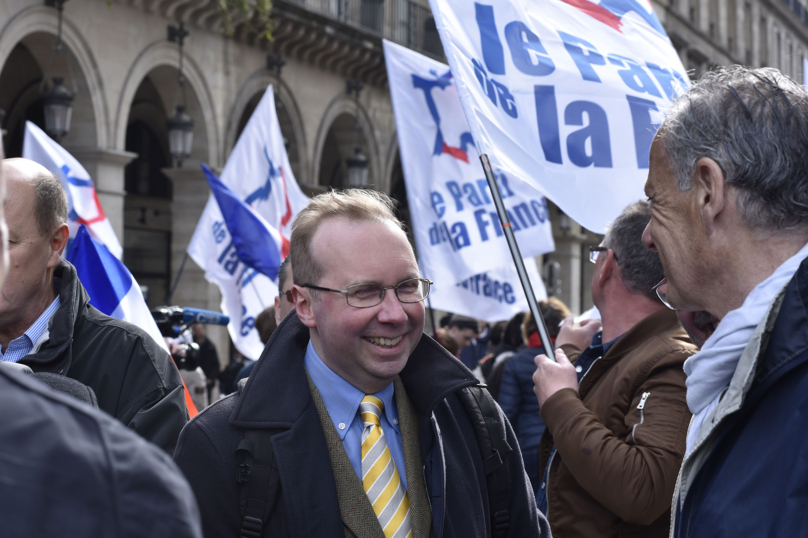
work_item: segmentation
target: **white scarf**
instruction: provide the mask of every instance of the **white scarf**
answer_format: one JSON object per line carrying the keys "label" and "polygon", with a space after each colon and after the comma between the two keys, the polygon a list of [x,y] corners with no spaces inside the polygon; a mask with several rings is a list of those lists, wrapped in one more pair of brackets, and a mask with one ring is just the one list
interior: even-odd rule
{"label": "white scarf", "polygon": [[808,255],[808,244],[795,255],[782,264],[767,278],[756,286],[749,294],[741,307],[729,312],[720,322],[715,331],[707,340],[700,351],[685,361],[684,368],[687,378],[687,404],[694,416],[688,432],[686,444],[686,454],[690,453],[700,430],[705,420],[718,404],[722,391],[728,387],[736,369],[739,360],[755,329],[762,319],[775,296],[792,278],[801,263]]}

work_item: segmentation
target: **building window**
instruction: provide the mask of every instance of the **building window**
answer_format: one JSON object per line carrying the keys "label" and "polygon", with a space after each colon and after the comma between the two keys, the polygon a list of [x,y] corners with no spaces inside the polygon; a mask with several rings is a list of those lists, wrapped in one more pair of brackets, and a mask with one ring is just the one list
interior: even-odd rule
{"label": "building window", "polygon": [[709,36],[714,39],[717,37],[718,31],[718,0],[709,0]]}
{"label": "building window", "polygon": [[744,31],[745,53],[745,61],[747,65],[752,65],[752,44],[753,40],[752,29],[753,24],[751,3],[747,2],[744,5]]}
{"label": "building window", "polygon": [[786,64],[786,70],[787,70],[786,74],[793,77],[796,71],[793,67],[794,55],[793,48],[793,44],[789,38],[788,47],[788,56]]}
{"label": "building window", "polygon": [[731,55],[735,53],[736,39],[736,26],[737,22],[736,9],[736,0],[728,0],[728,49]]}
{"label": "building window", "polygon": [[776,31],[776,45],[775,54],[776,54],[774,63],[775,67],[782,71],[782,41],[780,31]]}
{"label": "building window", "polygon": [[698,26],[698,0],[689,0],[689,16],[690,22],[697,26]]}
{"label": "building window", "polygon": [[759,36],[760,44],[760,55],[759,62],[761,66],[769,66],[768,49],[768,45],[767,22],[765,18],[760,18],[760,27]]}

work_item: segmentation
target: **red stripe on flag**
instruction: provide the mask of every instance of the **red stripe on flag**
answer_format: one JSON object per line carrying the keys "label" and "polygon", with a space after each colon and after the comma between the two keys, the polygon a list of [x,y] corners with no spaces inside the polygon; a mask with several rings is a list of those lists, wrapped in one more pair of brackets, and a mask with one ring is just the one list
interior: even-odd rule
{"label": "red stripe on flag", "polygon": [[467,152],[459,148],[450,146],[444,142],[442,150],[442,153],[451,155],[453,157],[459,160],[461,160],[467,163],[469,162]]}

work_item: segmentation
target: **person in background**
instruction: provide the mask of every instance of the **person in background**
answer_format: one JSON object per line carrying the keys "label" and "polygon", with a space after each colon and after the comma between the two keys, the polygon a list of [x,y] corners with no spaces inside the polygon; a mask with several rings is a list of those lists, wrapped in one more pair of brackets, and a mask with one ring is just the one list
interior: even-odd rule
{"label": "person in background", "polygon": [[173,452],[179,433],[189,419],[182,379],[169,354],[142,329],[130,323],[107,316],[89,304],[90,299],[78,277],[75,267],[61,257],[68,243],[68,206],[67,195],[59,180],[44,167],[28,159],[5,159],[2,163],[7,188],[6,213],[8,232],[10,267],[0,295],[0,355],[3,361],[19,362],[28,366],[35,372],[51,372],[70,377],[92,388],[96,395],[99,407],[169,453]]}
{"label": "person in background", "polygon": [[487,354],[491,331],[491,328],[487,322],[483,321],[479,321],[480,330],[477,336],[467,346],[460,348],[459,358],[462,363],[471,370],[475,370],[479,364],[480,360]]}
{"label": "person in background", "polygon": [[[519,312],[512,317],[507,323],[500,343],[493,355],[493,358],[483,364],[482,368],[489,391],[495,400],[499,401],[499,396],[504,368],[508,359],[519,349],[524,345],[522,326],[525,316],[525,312]],[[487,368],[489,374],[484,374]]]}
{"label": "person in background", "polygon": [[202,370],[206,378],[206,384],[208,397],[208,401],[213,401],[212,395],[215,384],[221,368],[217,351],[215,345],[207,338],[205,324],[193,324],[192,329],[193,340],[199,347],[199,358],[198,365]]}
{"label": "person in background", "polygon": [[222,396],[225,396],[232,393],[236,390],[236,378],[243,368],[249,364],[248,360],[237,350],[233,349],[231,360],[228,365],[218,376],[220,389]]}
{"label": "person in background", "polygon": [[478,320],[465,316],[454,314],[449,320],[446,326],[438,329],[435,335],[435,339],[451,353],[458,357],[461,350],[467,346],[476,338],[480,331],[480,326]]}
{"label": "person in background", "polygon": [[[282,321],[294,308],[294,304],[291,289],[294,283],[293,280],[291,262],[291,256],[287,256],[282,263],[279,269],[278,278],[278,294],[274,301],[274,306],[268,308],[258,315],[261,319],[259,328],[259,319],[256,320],[256,327],[259,331],[261,341],[266,345],[277,327]],[[235,385],[249,376],[257,361],[249,361],[239,372],[235,380]]]}
{"label": "person in background", "polygon": [[255,327],[259,334],[259,338],[265,346],[269,339],[276,329],[278,324],[275,306],[270,306],[261,312],[256,318],[255,323]]}
{"label": "person in background", "polygon": [[[522,332],[526,345],[508,358],[504,365],[498,396],[498,402],[514,429],[521,448],[526,471],[535,491],[539,487],[540,465],[539,445],[546,426],[540,415],[540,409],[534,391],[533,374],[535,370],[534,358],[538,353],[542,353],[543,349],[536,322],[531,313],[527,312],[524,316]],[[561,323],[570,312],[567,306],[557,298],[552,297],[538,303],[551,339],[554,343]]]}
{"label": "person in background", "polygon": [[208,396],[206,378],[205,373],[199,365],[199,350],[191,346],[181,338],[179,339],[173,339],[165,338],[166,342],[169,348],[172,358],[179,370],[194,406],[198,412],[209,406],[210,400]]}
{"label": "person in background", "polygon": [[575,329],[572,316],[567,317],[557,337],[556,363],[542,355],[536,356],[535,390],[546,427],[540,446],[542,479],[537,495],[540,509],[548,516],[555,536],[596,538],[627,535],[660,538],[667,536],[670,522],[670,501],[684,450],[686,433],[690,417],[685,396],[684,361],[696,352],[673,311],[665,307],[653,289],[663,276],[659,255],[642,246],[642,233],[652,216],[649,202],[641,201],[628,206],[610,226],[601,246],[590,248],[590,260],[595,264],[591,287],[592,299],[602,316],[602,325],[596,320],[587,320]]}

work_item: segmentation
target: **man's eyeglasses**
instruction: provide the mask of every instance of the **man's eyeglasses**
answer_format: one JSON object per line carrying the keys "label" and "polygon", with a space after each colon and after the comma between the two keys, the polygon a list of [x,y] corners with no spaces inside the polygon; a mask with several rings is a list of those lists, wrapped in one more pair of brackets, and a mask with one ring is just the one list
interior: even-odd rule
{"label": "man's eyeglasses", "polygon": [[[596,263],[600,252],[606,252],[611,249],[607,247],[599,246],[589,246],[589,258],[592,264]],[[615,252],[614,257],[615,261],[619,261]]]}
{"label": "man's eyeglasses", "polygon": [[430,287],[433,282],[427,279],[419,278],[406,279],[395,286],[384,287],[378,284],[358,284],[350,286],[344,290],[331,289],[305,283],[302,287],[323,291],[338,293],[344,295],[349,306],[357,308],[368,308],[380,304],[384,298],[385,290],[393,289],[399,301],[403,303],[416,303],[425,300],[429,294]]}
{"label": "man's eyeglasses", "polygon": [[675,308],[668,302],[667,295],[667,285],[668,283],[667,278],[662,278],[664,279],[652,288],[652,289],[657,295],[663,304],[670,309],[675,310]]}

